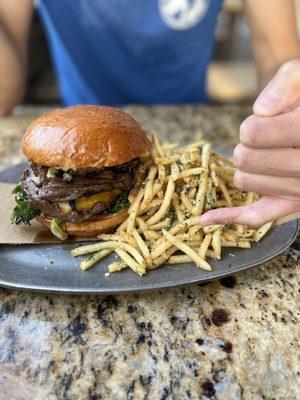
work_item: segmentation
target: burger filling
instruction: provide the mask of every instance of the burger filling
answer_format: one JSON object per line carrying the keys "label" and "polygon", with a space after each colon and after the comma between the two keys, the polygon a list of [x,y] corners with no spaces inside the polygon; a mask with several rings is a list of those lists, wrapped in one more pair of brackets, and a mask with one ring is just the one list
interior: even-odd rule
{"label": "burger filling", "polygon": [[113,213],[128,207],[128,194],[134,185],[136,172],[139,163],[138,159],[134,159],[129,162],[118,166],[103,169],[89,168],[74,170],[65,170],[46,167],[32,163],[29,167],[23,174],[21,180],[21,188],[23,192],[23,197],[37,210],[43,215],[58,218],[62,221],[75,222],[79,222],[95,218],[101,213]]}

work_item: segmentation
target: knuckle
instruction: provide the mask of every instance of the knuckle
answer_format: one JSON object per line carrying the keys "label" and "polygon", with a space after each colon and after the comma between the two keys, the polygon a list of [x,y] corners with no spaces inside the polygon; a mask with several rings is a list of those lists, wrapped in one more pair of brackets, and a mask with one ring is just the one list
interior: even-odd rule
{"label": "knuckle", "polygon": [[260,119],[254,115],[251,115],[241,124],[240,129],[240,142],[247,146],[254,147],[259,143],[260,129],[261,125],[260,123]]}
{"label": "knuckle", "polygon": [[246,146],[245,146],[242,144],[238,144],[235,149],[233,155],[233,159],[234,165],[238,168],[244,170],[245,168],[246,170],[249,163],[249,153],[250,153]]}
{"label": "knuckle", "polygon": [[238,188],[244,190],[246,189],[247,183],[246,178],[244,174],[237,170],[234,175],[234,185]]}
{"label": "knuckle", "polygon": [[249,225],[256,228],[262,226],[265,222],[262,217],[257,211],[255,205],[251,205],[249,208],[248,213],[249,213],[248,218],[249,216]]}

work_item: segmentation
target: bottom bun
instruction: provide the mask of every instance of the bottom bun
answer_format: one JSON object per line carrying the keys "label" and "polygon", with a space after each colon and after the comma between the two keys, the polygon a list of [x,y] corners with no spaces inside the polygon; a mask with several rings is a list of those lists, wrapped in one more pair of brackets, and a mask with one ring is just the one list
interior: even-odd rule
{"label": "bottom bun", "polygon": [[[98,218],[77,223],[64,222],[63,225],[64,232],[71,236],[84,237],[92,237],[102,233],[110,233],[116,230],[116,229],[128,216],[128,210],[124,210],[116,214],[105,215]],[[50,229],[52,218],[42,218],[39,216],[35,216],[36,220],[46,227]]]}

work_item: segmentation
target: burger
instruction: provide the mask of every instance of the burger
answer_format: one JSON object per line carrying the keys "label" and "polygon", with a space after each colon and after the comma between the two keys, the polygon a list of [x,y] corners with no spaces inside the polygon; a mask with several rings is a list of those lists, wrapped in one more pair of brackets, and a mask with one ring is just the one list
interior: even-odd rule
{"label": "burger", "polygon": [[140,162],[140,157],[150,150],[150,143],[145,132],[133,118],[121,110],[103,106],[80,105],[55,110],[41,116],[31,123],[25,132],[22,142],[22,150],[30,165],[22,174],[20,183],[13,191],[17,204],[11,212],[11,218],[14,223],[29,223],[34,218],[49,229],[61,239],[66,239],[68,235],[81,237],[94,236],[101,233],[112,232],[127,218],[127,211],[130,204],[128,198],[134,198],[134,191],[138,189],[136,180]]}

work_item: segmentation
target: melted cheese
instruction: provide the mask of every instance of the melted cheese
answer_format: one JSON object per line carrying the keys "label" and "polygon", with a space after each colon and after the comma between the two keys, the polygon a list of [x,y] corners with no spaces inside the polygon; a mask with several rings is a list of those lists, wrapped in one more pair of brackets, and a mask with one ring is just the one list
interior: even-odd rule
{"label": "melted cheese", "polygon": [[78,198],[75,202],[75,209],[78,211],[85,209],[91,208],[92,207],[97,203],[99,202],[104,203],[108,203],[116,197],[120,192],[119,190],[115,189],[113,190],[108,192],[104,192],[94,195],[88,197],[84,197]]}

